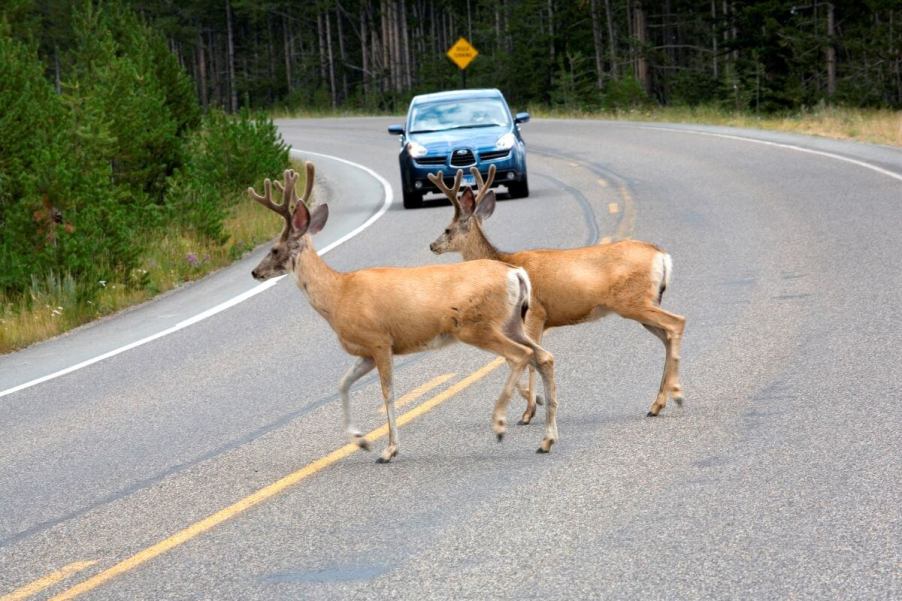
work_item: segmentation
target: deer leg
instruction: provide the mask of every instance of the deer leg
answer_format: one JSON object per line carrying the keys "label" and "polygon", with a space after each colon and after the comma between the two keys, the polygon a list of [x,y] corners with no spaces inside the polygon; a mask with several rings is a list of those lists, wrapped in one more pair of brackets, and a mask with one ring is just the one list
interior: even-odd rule
{"label": "deer leg", "polygon": [[503,439],[506,430],[508,405],[516,385],[523,371],[530,362],[532,357],[532,352],[528,347],[509,338],[496,329],[486,332],[483,328],[478,331],[461,331],[458,336],[461,341],[504,357],[510,367],[510,372],[503,388],[496,402],[492,416],[492,428],[499,442]]}
{"label": "deer leg", "polygon": [[[538,404],[542,404],[543,400],[541,396],[537,394],[536,383],[536,368],[532,363],[528,367],[528,382],[526,398],[527,406],[518,424],[519,425],[528,425],[535,416]],[[543,332],[543,328],[538,330],[538,333],[531,337],[536,345],[540,344]]]}
{"label": "deer leg", "polygon": [[[536,412],[536,404],[542,404],[542,397],[536,394],[536,369],[531,363],[528,369],[528,384],[525,392],[522,387],[518,387],[520,394],[524,397],[527,402],[527,406],[518,424],[519,425],[528,425],[532,420]],[[527,314],[525,326],[529,337],[537,344],[540,344],[544,331],[544,312],[537,307],[532,307]]]}
{"label": "deer leg", "polygon": [[[665,361],[659,388],[654,405],[660,405],[662,408],[666,402],[666,398],[667,394],[666,389],[667,379],[671,362],[671,347],[667,340],[666,332],[662,329],[658,327],[642,324],[645,329],[661,340],[665,348]],[[651,416],[655,416],[651,411],[646,415]]]}
{"label": "deer leg", "polygon": [[542,378],[545,395],[546,420],[544,437],[540,446],[537,450],[538,453],[546,453],[550,452],[552,445],[558,441],[558,432],[556,419],[557,403],[556,385],[554,375],[554,360],[553,356],[535,343],[530,340],[528,344],[533,351],[531,361],[536,370],[538,370]]}
{"label": "deer leg", "polygon": [[351,441],[364,450],[370,450],[370,444],[363,436],[362,432],[354,425],[351,413],[349,394],[350,389],[353,383],[371,371],[375,366],[374,361],[368,357],[359,357],[343,377],[340,382],[339,388],[342,404],[344,430],[351,437]]}
{"label": "deer leg", "polygon": [[389,429],[389,440],[388,445],[377,460],[378,463],[387,463],[398,454],[398,435],[396,423],[392,370],[392,356],[390,347],[386,350],[380,350],[374,357],[375,364],[379,374]]}
{"label": "deer leg", "polygon": [[668,397],[672,398],[678,405],[682,405],[684,397],[679,379],[680,344],[685,325],[685,318],[662,309],[656,306],[650,306],[640,313],[635,315],[624,316],[639,322],[662,341],[665,347],[665,360],[662,378],[658,393],[648,412],[647,416],[652,417],[657,416],[666,405]]}

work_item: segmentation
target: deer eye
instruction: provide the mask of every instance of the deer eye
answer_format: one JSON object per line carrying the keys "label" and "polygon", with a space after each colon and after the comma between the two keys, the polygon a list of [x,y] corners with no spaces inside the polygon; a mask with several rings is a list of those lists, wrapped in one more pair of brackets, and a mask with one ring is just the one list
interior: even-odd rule
{"label": "deer eye", "polygon": [[271,255],[273,256],[277,255],[277,251],[278,252],[276,248],[272,248],[274,249],[271,249]]}

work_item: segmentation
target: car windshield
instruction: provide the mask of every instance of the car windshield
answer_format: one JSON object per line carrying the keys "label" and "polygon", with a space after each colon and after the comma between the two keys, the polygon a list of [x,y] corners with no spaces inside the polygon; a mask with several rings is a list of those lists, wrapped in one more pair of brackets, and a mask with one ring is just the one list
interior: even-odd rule
{"label": "car windshield", "polygon": [[413,106],[410,122],[409,133],[422,133],[457,129],[481,127],[504,126],[509,124],[508,113],[500,100],[491,98],[478,98],[447,101],[418,105]]}

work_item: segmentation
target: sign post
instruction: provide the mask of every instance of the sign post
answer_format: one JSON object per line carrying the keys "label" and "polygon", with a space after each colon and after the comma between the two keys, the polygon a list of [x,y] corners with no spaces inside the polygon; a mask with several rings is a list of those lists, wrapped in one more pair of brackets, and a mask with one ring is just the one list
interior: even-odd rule
{"label": "sign post", "polygon": [[461,71],[462,77],[462,87],[466,88],[466,69],[471,62],[478,56],[478,52],[464,37],[460,37],[458,40],[446,53],[450,60],[456,64]]}

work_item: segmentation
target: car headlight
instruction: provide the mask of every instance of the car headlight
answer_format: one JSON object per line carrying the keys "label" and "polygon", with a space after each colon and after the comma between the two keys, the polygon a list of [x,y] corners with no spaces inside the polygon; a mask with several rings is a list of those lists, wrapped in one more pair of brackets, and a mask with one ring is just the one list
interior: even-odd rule
{"label": "car headlight", "polygon": [[427,155],[427,149],[423,146],[415,142],[411,141],[407,145],[407,151],[411,157],[417,158]]}
{"label": "car headlight", "polygon": [[512,148],[516,143],[516,137],[513,133],[509,132],[502,136],[496,141],[495,148],[501,150],[507,150]]}

